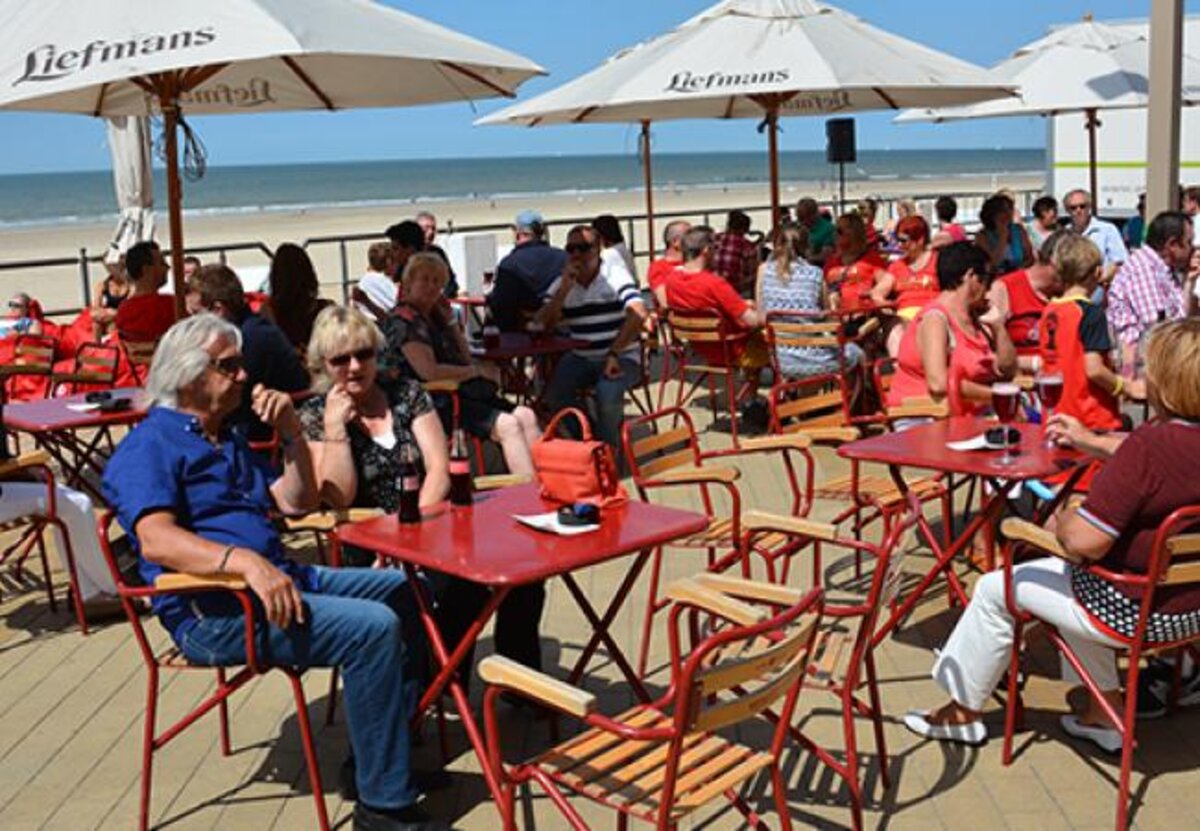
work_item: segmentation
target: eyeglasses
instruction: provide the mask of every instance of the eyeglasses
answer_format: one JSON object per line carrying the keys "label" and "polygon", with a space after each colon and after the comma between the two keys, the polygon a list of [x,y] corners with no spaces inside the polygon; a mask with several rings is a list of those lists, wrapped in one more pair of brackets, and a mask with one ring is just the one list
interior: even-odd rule
{"label": "eyeglasses", "polygon": [[235,378],[245,369],[245,364],[243,356],[239,355],[234,355],[223,358],[210,360],[209,367],[223,375],[230,378]]}
{"label": "eyeglasses", "polygon": [[7,303],[9,309],[16,310],[25,310],[25,304],[20,301],[12,300]]}
{"label": "eyeglasses", "polygon": [[1089,207],[1088,203],[1076,203],[1078,204],[1067,205],[1065,206],[1068,211],[1073,212],[1078,211],[1087,210]]}
{"label": "eyeglasses", "polygon": [[331,356],[326,359],[330,365],[337,367],[344,367],[349,365],[352,358],[361,364],[375,359],[376,355],[376,350],[368,347],[347,353]]}
{"label": "eyeglasses", "polygon": [[565,251],[569,254],[580,254],[590,252],[595,248],[594,244],[586,243],[570,243],[565,246]]}
{"label": "eyeglasses", "polygon": [[897,241],[901,244],[907,244],[912,242],[912,238],[908,236],[902,235],[897,235]]}

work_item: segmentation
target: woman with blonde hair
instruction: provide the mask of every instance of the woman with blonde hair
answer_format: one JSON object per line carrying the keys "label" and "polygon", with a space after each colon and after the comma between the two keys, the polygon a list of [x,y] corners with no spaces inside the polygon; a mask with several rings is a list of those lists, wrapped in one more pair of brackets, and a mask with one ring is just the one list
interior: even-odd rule
{"label": "woman with blonde hair", "polygon": [[[1152,334],[1147,351],[1146,381],[1156,417],[1128,435],[1092,432],[1071,416],[1055,415],[1048,432],[1060,445],[1077,447],[1107,461],[1096,476],[1085,502],[1060,509],[1053,519],[1054,534],[1068,556],[1118,574],[1146,574],[1157,528],[1178,508],[1200,504],[1200,479],[1194,472],[1195,459],[1200,457],[1200,319],[1191,318],[1158,325]],[[1013,568],[1012,597],[1017,607],[1056,626],[1110,704],[1120,713],[1122,697],[1114,650],[1117,643],[1107,632],[1130,636],[1139,616],[1140,589],[1109,580],[1055,556],[1022,563]],[[977,744],[987,740],[981,712],[1007,666],[1014,624],[1005,599],[1004,572],[995,571],[978,580],[970,603],[934,664],[933,677],[951,697],[950,702],[929,713],[909,713],[904,722],[914,732],[932,739]],[[1184,585],[1157,588],[1146,632],[1150,642],[1184,638],[1200,633],[1200,586]],[[1121,734],[1110,726],[1099,703],[1091,697],[1070,696],[1074,712],[1061,718],[1061,726],[1070,736],[1091,741],[1110,753],[1122,748]],[[1064,660],[1064,678],[1075,674]]]}

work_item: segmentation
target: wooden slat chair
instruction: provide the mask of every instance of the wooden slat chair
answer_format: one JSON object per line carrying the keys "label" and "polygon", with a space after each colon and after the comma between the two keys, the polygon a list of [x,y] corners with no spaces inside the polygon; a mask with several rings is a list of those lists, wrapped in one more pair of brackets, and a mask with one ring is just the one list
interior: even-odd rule
{"label": "wooden slat chair", "polygon": [[[901,583],[903,561],[912,544],[920,505],[915,495],[909,495],[902,518],[893,523],[880,543],[876,544],[841,536],[833,525],[753,511],[743,517],[744,536],[740,550],[744,558],[752,557],[757,537],[780,534],[801,540],[816,540],[821,546],[830,546],[868,556],[872,564],[870,580],[863,591],[836,591],[824,584],[819,573],[815,584],[825,591],[825,625],[818,636],[812,656],[810,685],[824,689],[839,698],[845,748],[843,762],[796,727],[789,726],[792,738],[818,758],[845,781],[850,794],[852,825],[855,831],[862,829],[863,786],[855,727],[856,716],[871,719],[882,787],[889,788],[890,780],[879,689],[872,640],[881,612],[894,602]],[[692,578],[700,586],[740,602],[773,606],[794,604],[802,591],[789,586],[756,583],[726,574],[705,573]],[[859,697],[861,687],[866,686],[866,701]]]}
{"label": "wooden slat chair", "polygon": [[1001,534],[1011,542],[1018,542],[1086,569],[1110,585],[1140,590],[1139,612],[1132,634],[1123,634],[1097,623],[1106,635],[1119,642],[1127,660],[1124,712],[1119,712],[1104,699],[1095,681],[1086,673],[1073,649],[1054,626],[1027,613],[1016,605],[1013,594],[1011,549],[1005,558],[1006,602],[1014,619],[1014,633],[1009,665],[1003,757],[1006,766],[1013,761],[1013,736],[1023,713],[1020,663],[1024,628],[1038,622],[1051,642],[1073,668],[1114,729],[1120,733],[1123,739],[1117,797],[1116,830],[1125,831],[1129,823],[1130,780],[1132,768],[1141,659],[1153,653],[1195,646],[1200,640],[1199,634],[1168,641],[1150,640],[1147,635],[1148,620],[1154,608],[1156,592],[1163,588],[1177,588],[1200,584],[1200,509],[1199,505],[1179,508],[1161,523],[1155,534],[1146,574],[1115,573],[1095,563],[1084,563],[1070,556],[1061,546],[1053,533],[1024,520],[1009,518],[1001,524]]}
{"label": "wooden slat chair", "polygon": [[[216,708],[219,719],[221,753],[226,756],[232,755],[227,699],[251,681],[275,668],[287,676],[292,688],[301,743],[321,831],[328,831],[329,825],[317,756],[300,672],[297,668],[268,666],[260,660],[256,643],[256,628],[263,623],[257,620],[247,584],[238,577],[227,575],[194,576],[174,573],[161,575],[152,587],[131,587],[124,582],[109,543],[114,516],[110,511],[97,522],[101,546],[148,673],[147,699],[144,720],[138,829],[144,831],[148,828],[154,754],[203,716]],[[174,594],[186,596],[208,592],[229,592],[237,599],[245,615],[246,625],[245,641],[246,663],[230,676],[226,666],[213,667],[191,664],[173,644],[161,652],[154,650],[134,603]],[[160,731],[157,722],[160,676],[163,671],[216,671],[216,689],[169,727]]]}
{"label": "wooden slat chair", "polygon": [[[672,589],[681,600],[673,606],[669,634],[672,656],[670,689],[660,698],[611,717],[599,713],[594,695],[496,655],[481,661],[478,672],[488,686],[484,695],[485,726],[492,767],[501,774],[505,798],[501,808],[505,828],[515,828],[515,791],[524,783],[537,782],[574,831],[589,828],[563,791],[581,796],[617,811],[622,830],[631,816],[653,824],[660,831],[672,829],[720,796],[727,798],[756,828],[768,827],[738,792],[760,772],[768,772],[780,829],[793,828],[780,760],[821,617],[822,593],[815,589],[780,610],[767,612],[688,581]],[[506,691],[535,701],[585,722],[588,729],[528,762],[504,766],[496,709],[499,695]],[[680,629],[684,616],[698,610],[730,622],[689,652],[682,651]],[[778,714],[768,746],[751,746],[726,738],[725,734],[774,707]]]}
{"label": "wooden slat chair", "polygon": [[[741,536],[740,518],[743,502],[737,483],[741,473],[736,464],[740,456],[763,453],[778,454],[790,492],[790,514],[804,517],[811,507],[814,466],[808,436],[769,436],[742,440],[740,447],[706,452],[702,450],[690,415],[683,408],[670,408],[647,415],[625,420],[622,426],[622,448],[635,490],[643,501],[654,501],[651,495],[667,488],[684,487],[697,490],[704,513],[709,517],[709,525],[700,533],[672,543],[670,547],[706,551],[708,569],[727,569],[737,557],[722,556],[734,551]],[[647,604],[642,625],[642,640],[638,663],[639,675],[646,672],[653,616],[666,607],[667,601],[659,597],[664,548],[654,551]],[[761,539],[761,556],[770,579],[786,579],[788,552],[783,535]],[[784,558],[782,575],[776,570],[776,560]],[[719,492],[725,495],[721,501],[715,498]]]}
{"label": "wooden slat chair", "polygon": [[54,372],[51,377],[51,389],[53,395],[70,395],[81,391],[81,386],[96,389],[108,389],[116,384],[120,350],[116,345],[93,342],[80,344],[76,351],[72,369],[68,372]]}
{"label": "wooden slat chair", "polygon": [[54,358],[57,347],[57,339],[48,335],[21,334],[17,337],[14,343],[12,364],[6,366],[4,374],[5,398],[9,401],[48,397],[51,389],[50,380],[54,370]]}
{"label": "wooden slat chair", "polygon": [[133,378],[138,386],[145,386],[149,371],[157,345],[157,341],[144,341],[129,338],[118,333],[118,343],[127,362]]}
{"label": "wooden slat chair", "polygon": [[46,486],[46,511],[18,518],[0,525],[0,533],[12,532],[17,534],[16,541],[0,552],[0,565],[15,557],[13,568],[19,579],[26,561],[36,551],[42,565],[43,580],[51,610],[57,612],[57,605],[46,546],[45,535],[50,528],[57,528],[64,548],[60,553],[68,574],[73,611],[82,634],[87,635],[89,630],[84,612],[70,536],[64,523],[57,515],[57,496],[54,475],[50,465],[50,456],[45,450],[34,450],[9,459],[0,459],[0,483],[7,479],[19,478],[25,481],[31,474],[38,477],[37,483]]}
{"label": "wooden slat chair", "polygon": [[[730,418],[732,442],[736,446],[738,442],[738,404],[743,393],[738,390],[738,374],[740,370],[734,357],[734,346],[747,340],[748,332],[731,330],[717,311],[685,311],[667,310],[668,330],[675,356],[673,373],[678,383],[675,406],[682,407],[687,405],[701,385],[707,383],[710,395],[710,405],[714,422],[717,417],[717,378],[721,377]],[[720,355],[714,361],[700,353],[707,348],[720,349]],[[698,376],[689,387],[689,374]]]}

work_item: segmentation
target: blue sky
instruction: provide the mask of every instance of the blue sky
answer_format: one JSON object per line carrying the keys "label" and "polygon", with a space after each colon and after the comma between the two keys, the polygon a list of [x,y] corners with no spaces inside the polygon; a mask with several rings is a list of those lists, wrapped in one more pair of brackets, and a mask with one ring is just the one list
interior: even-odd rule
{"label": "blue sky", "polygon": [[[491,100],[474,105],[456,104],[399,110],[209,117],[192,120],[216,165],[383,159],[637,152],[635,128],[616,125],[573,126],[537,129],[471,127],[474,118],[504,105]],[[392,5],[526,55],[551,73],[522,86],[521,97],[529,97],[590,70],[615,51],[666,30],[710,5],[710,0],[606,0],[602,3],[534,0],[386,0]],[[1017,47],[1042,35],[1051,24],[1077,21],[1089,10],[1098,20],[1148,17],[1151,0],[1063,0],[999,3],[976,0],[837,0],[839,5],[878,26],[987,67],[1005,57]],[[0,113],[0,174],[108,168],[109,162],[101,121],[80,116]],[[948,125],[892,125],[890,113],[858,115],[858,144],[863,148],[1035,147],[1044,144],[1045,128],[1041,119],[1007,119]],[[717,122],[687,121],[654,126],[655,152],[759,150],[763,144],[752,121]],[[784,150],[823,149],[823,119],[786,119],[780,145]],[[1184,0],[1187,13],[1200,13],[1200,0]]]}

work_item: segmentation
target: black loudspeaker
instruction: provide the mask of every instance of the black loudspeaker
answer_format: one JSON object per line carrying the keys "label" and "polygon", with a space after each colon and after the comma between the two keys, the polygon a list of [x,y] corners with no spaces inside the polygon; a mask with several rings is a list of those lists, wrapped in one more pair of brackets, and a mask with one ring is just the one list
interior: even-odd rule
{"label": "black loudspeaker", "polygon": [[856,163],[855,121],[851,118],[828,119],[826,123],[827,145],[827,163]]}

